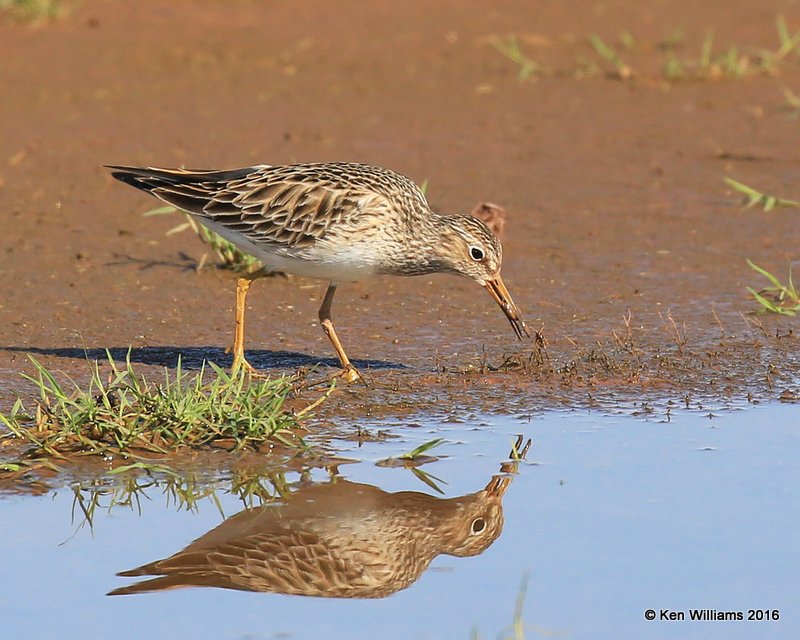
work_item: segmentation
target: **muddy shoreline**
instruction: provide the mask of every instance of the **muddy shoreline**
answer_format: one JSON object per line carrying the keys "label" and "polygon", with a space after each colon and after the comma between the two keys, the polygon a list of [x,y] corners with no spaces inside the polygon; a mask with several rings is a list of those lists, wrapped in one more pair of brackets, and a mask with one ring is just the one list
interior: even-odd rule
{"label": "muddy shoreline", "polygon": [[[301,12],[268,3],[175,2],[142,14],[134,2],[85,1],[59,22],[34,27],[0,23],[6,58],[0,70],[2,121],[12,123],[0,143],[0,213],[5,231],[0,266],[0,405],[7,409],[18,394],[31,398],[26,352],[81,381],[87,370],[83,353],[131,353],[143,367],[173,366],[178,353],[192,364],[206,357],[224,364],[232,330],[233,275],[223,270],[193,270],[205,249],[188,233],[164,235],[177,221],[142,216],[154,203],[113,183],[101,164],[115,163],[226,168],[260,162],[351,160],[388,166],[428,185],[429,201],[440,212],[470,211],[477,202],[494,201],[508,209],[503,276],[530,324],[548,337],[547,352],[517,343],[494,304],[471,283],[447,277],[377,280],[341,287],[333,314],[348,351],[369,373],[373,387],[341,390],[318,413],[319,426],[418,412],[529,412],[569,406],[633,407],[635,402],[735,404],[797,397],[800,366],[795,318],[758,316],[745,287],[766,284],[744,263],[747,257],[783,278],[800,245],[799,211],[745,209],[722,180],[725,175],[788,198],[798,198],[798,121],[787,112],[781,89],[800,91],[800,65],[794,57],[771,73],[749,73],[740,79],[664,80],[661,41],[680,26],[685,35],[675,52],[684,59],[696,56],[709,29],[721,51],[735,43],[744,51],[776,47],[775,18],[780,13],[796,31],[800,15],[795,5],[738,0],[721,8],[682,3],[606,3],[567,14],[560,3],[510,3],[502,13],[475,2],[437,5],[421,13],[389,3],[372,3],[367,11],[312,2]],[[251,362],[276,374],[333,360],[315,315],[325,283],[275,278],[256,283],[249,299],[248,344]],[[638,75],[628,83],[615,78],[585,40],[594,31],[615,47],[623,30],[636,38],[624,57]],[[517,68],[490,45],[493,37],[512,34],[549,72],[520,83]],[[579,59],[590,59],[600,72],[578,79]],[[169,40],[158,34],[165,23],[176,25]]]}

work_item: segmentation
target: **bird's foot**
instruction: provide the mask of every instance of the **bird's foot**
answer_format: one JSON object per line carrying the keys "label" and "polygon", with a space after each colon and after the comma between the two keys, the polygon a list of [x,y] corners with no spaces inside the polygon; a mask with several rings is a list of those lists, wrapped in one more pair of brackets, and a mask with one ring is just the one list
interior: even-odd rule
{"label": "bird's foot", "polygon": [[251,377],[262,378],[266,378],[267,376],[261,373],[246,360],[243,355],[235,358],[234,359],[231,370],[234,375],[241,369],[248,373]]}
{"label": "bird's foot", "polygon": [[361,374],[351,365],[346,367],[332,377],[334,378],[341,378],[346,384],[351,384],[357,381],[361,381],[365,386],[369,386],[368,384]]}

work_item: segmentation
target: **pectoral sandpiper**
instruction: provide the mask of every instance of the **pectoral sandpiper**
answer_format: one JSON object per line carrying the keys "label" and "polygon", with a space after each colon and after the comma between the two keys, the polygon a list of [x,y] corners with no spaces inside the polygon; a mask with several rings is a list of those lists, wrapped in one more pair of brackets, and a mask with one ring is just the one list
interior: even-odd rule
{"label": "pectoral sandpiper", "polygon": [[442,272],[467,276],[482,285],[501,308],[519,339],[530,334],[501,278],[502,246],[494,234],[477,218],[461,215],[442,215],[431,211],[422,192],[411,180],[393,171],[357,163],[319,163],[278,166],[261,165],[227,171],[207,171],[109,166],[114,177],[194,216],[199,222],[262,262],[265,270],[238,279],[237,285],[233,369],[243,366],[253,370],[244,357],[244,319],[246,294],[252,281],[266,272],[279,271],[330,281],[319,311],[319,320],[341,363],[343,380],[350,382],[360,378],[337,336],[331,318],[331,307],[338,283],[358,280],[377,274],[410,276]]}

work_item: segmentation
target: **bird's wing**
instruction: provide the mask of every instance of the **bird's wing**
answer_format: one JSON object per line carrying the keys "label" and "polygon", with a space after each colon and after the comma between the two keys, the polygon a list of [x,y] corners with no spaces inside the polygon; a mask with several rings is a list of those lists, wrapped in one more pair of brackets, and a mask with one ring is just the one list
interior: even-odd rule
{"label": "bird's wing", "polygon": [[112,595],[148,591],[185,586],[212,586],[237,589],[306,595],[330,596],[375,597],[386,589],[393,590],[401,587],[380,583],[385,571],[368,555],[345,552],[311,531],[287,531],[279,533],[259,534],[222,544],[212,549],[180,552],[169,558],[118,574],[122,576],[161,575],[159,577],[115,590]]}
{"label": "bird's wing", "polygon": [[386,197],[364,185],[342,183],[291,168],[262,165],[229,171],[199,171],[111,166],[113,177],[148,192],[171,205],[238,233],[256,243],[282,247],[300,248],[311,245],[324,236],[330,227],[355,219],[367,207],[386,207]]}

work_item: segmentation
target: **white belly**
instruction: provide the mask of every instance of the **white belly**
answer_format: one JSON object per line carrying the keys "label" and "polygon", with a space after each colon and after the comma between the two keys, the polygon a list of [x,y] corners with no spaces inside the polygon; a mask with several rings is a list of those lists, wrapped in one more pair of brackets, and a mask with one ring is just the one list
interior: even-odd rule
{"label": "white belly", "polygon": [[369,260],[369,255],[355,247],[338,247],[336,252],[325,252],[322,247],[305,249],[294,251],[290,249],[274,248],[268,245],[256,244],[245,237],[219,224],[204,218],[197,217],[198,222],[235,245],[239,249],[259,259],[267,271],[276,271],[336,282],[349,282],[360,281],[377,273],[377,265]]}

